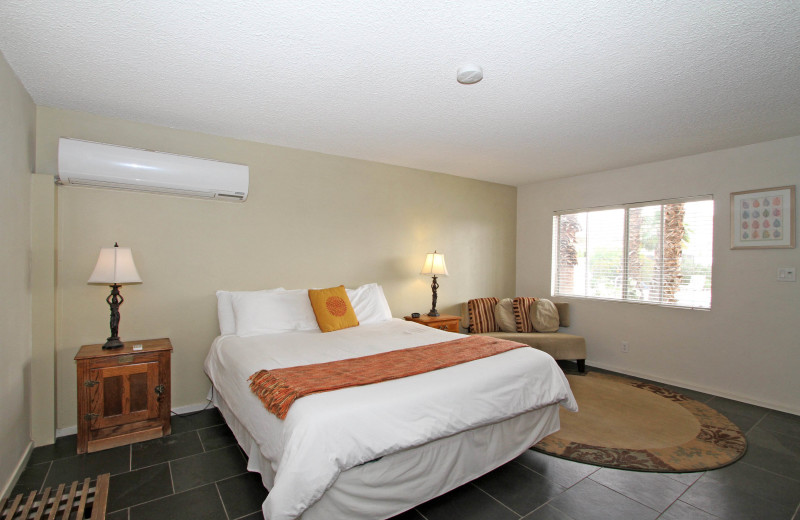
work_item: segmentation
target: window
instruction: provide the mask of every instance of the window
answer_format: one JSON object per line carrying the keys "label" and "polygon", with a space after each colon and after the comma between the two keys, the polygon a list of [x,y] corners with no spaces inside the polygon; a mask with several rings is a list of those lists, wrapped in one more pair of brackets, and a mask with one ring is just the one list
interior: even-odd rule
{"label": "window", "polygon": [[705,198],[652,202],[580,211],[558,212],[553,216],[553,235],[552,294],[557,295],[639,302],[672,306],[710,309],[711,305],[711,278],[713,231],[713,199]]}

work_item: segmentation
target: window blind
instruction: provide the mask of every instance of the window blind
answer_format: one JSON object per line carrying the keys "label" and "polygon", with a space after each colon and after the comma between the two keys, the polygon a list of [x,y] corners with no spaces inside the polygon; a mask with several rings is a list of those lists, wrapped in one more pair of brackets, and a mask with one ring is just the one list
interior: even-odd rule
{"label": "window blind", "polygon": [[557,212],[553,218],[552,294],[557,295],[616,300],[695,308],[711,308],[711,277],[713,238],[713,198],[704,197],[680,200],[659,201],[577,211]]}

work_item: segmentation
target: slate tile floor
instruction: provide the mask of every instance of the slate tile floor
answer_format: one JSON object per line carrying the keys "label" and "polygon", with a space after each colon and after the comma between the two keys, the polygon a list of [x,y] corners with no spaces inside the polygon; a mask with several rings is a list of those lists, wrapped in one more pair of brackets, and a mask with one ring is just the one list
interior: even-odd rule
{"label": "slate tile floor", "polygon": [[[800,520],[800,417],[676,387],[671,387],[724,413],[746,433],[750,448],[741,460],[725,468],[706,472],[675,474],[643,473],[602,468],[555,458],[529,450],[516,459],[473,482],[397,516],[394,520],[573,520],[614,519],[710,520],[717,519]],[[61,437],[52,445],[36,448],[13,494],[108,472],[112,473],[108,506],[108,520],[157,520],[164,519],[253,520],[261,518],[261,505],[266,495],[257,474],[246,472],[246,459],[218,412],[214,408],[191,416],[172,418],[172,436],[77,457],[75,436]]]}

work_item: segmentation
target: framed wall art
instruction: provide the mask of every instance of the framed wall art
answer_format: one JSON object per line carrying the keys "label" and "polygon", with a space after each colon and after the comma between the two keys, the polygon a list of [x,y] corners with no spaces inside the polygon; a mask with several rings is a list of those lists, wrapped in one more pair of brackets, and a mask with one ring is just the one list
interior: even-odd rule
{"label": "framed wall art", "polygon": [[731,249],[782,248],[795,248],[795,186],[780,187],[731,193]]}

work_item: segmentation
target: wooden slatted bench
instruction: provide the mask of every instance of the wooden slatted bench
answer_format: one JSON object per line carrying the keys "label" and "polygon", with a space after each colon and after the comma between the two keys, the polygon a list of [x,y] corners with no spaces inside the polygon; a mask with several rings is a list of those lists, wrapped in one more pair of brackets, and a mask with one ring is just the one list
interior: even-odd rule
{"label": "wooden slatted bench", "polygon": [[5,498],[0,501],[0,520],[67,520],[71,518],[79,520],[100,520],[105,519],[106,507],[109,486],[110,474],[106,473],[98,477],[96,481],[86,478],[80,486],[78,481],[74,481],[71,485],[59,484],[55,492],[51,494],[52,489],[48,487],[41,493],[32,490],[26,499],[25,494],[19,494],[12,498]]}

